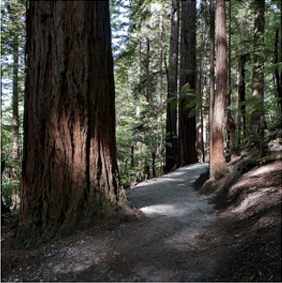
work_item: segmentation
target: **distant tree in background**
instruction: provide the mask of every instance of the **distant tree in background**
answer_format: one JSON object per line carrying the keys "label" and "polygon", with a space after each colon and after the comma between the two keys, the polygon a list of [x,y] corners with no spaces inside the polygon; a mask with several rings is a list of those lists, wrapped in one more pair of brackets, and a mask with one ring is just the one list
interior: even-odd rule
{"label": "distant tree in background", "polygon": [[265,0],[257,0],[253,2],[255,19],[254,17],[254,34],[253,41],[254,39],[253,68],[253,75],[252,96],[255,100],[255,109],[252,114],[251,121],[251,134],[258,134],[258,138],[264,140],[264,86],[264,57],[263,53],[264,47],[261,47],[264,42],[265,12]]}

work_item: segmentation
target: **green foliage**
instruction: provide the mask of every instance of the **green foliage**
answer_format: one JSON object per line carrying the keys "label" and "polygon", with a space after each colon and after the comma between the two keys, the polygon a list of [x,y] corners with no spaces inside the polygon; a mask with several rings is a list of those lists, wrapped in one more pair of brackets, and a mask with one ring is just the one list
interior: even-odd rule
{"label": "green foliage", "polygon": [[[118,161],[119,169],[123,184],[127,185],[132,181],[140,180],[144,177],[146,169],[149,166],[152,175],[153,169],[153,156],[156,155],[155,170],[160,173],[162,169],[163,157],[163,152],[165,137],[165,119],[164,110],[167,104],[163,103],[160,110],[157,97],[158,59],[158,39],[159,15],[162,14],[164,23],[164,27],[163,38],[164,42],[168,42],[169,30],[169,19],[167,15],[169,4],[167,1],[153,1],[143,0],[141,1],[130,1],[126,8],[129,15],[128,28],[128,34],[120,49],[115,51],[117,55],[115,58],[115,77],[117,128],[116,133],[117,139]],[[141,51],[141,78],[139,82],[138,74],[138,53]],[[150,53],[147,57],[145,46],[146,44],[145,37],[147,37],[150,43]],[[118,17],[118,8],[112,9],[112,15],[116,20]],[[149,101],[145,100],[144,93],[147,87],[150,96]],[[163,44],[163,52],[168,54],[168,45]],[[163,90],[166,89],[166,81],[164,78],[163,83]],[[144,71],[149,61],[149,72]],[[165,101],[166,91],[162,96],[162,101]],[[138,50],[140,40],[141,42],[141,50]]]}
{"label": "green foliage", "polygon": [[[23,149],[23,120],[24,90],[24,65],[25,23],[26,1],[24,0],[1,1],[1,67],[1,123],[1,163],[4,162],[5,166],[1,176],[3,198],[7,205],[11,207],[12,182],[11,184],[12,172],[13,167],[17,177],[14,190],[19,193],[19,185],[21,174],[21,165]],[[13,90],[13,70],[15,66],[13,58],[15,46],[18,46],[18,52],[19,60],[17,64],[18,72],[18,87],[19,119],[19,145],[18,150],[19,156],[18,160],[13,160],[12,156],[13,126],[12,128],[13,120],[12,102]]]}
{"label": "green foliage", "polygon": [[13,193],[17,192],[18,195],[20,192],[20,182],[18,181],[14,183],[10,182],[5,183],[7,182],[2,183],[1,187],[2,193],[2,197],[4,202],[6,206],[11,207],[13,203],[12,204],[12,199]]}

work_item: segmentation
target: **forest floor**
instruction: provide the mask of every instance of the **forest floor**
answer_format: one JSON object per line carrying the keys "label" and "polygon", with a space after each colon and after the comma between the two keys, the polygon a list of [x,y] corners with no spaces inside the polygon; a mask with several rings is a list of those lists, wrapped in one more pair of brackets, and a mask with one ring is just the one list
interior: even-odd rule
{"label": "forest floor", "polygon": [[2,223],[2,253],[1,280],[17,282],[24,281],[78,281],[82,282],[101,281],[186,281],[190,282],[219,281],[281,281],[281,160],[253,168],[244,174],[237,175],[230,174],[218,182],[201,187],[206,179],[207,165],[199,163],[182,168],[161,177],[138,184],[134,189],[126,191],[130,202],[136,208],[135,212],[124,212],[98,226],[63,239],[55,239],[40,247],[27,250],[13,249],[11,223]]}

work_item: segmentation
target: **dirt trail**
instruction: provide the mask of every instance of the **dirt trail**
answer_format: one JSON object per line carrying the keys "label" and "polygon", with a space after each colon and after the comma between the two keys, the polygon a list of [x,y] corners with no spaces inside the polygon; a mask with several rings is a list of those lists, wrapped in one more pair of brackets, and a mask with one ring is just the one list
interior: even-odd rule
{"label": "dirt trail", "polygon": [[216,212],[204,196],[200,195],[193,187],[193,182],[204,172],[208,170],[207,164],[198,163],[179,169],[172,173],[141,183],[128,193],[128,197],[133,206],[142,211],[145,216],[140,221],[118,222],[79,233],[66,239],[56,240],[40,248],[26,252],[17,251],[14,254],[4,250],[4,256],[8,262],[2,266],[2,281],[116,281],[215,281],[224,279],[225,269],[228,275],[228,259],[229,254],[223,240],[217,245],[209,246],[208,242],[215,242],[217,231],[222,228],[218,224],[216,232],[206,229],[216,218]]}

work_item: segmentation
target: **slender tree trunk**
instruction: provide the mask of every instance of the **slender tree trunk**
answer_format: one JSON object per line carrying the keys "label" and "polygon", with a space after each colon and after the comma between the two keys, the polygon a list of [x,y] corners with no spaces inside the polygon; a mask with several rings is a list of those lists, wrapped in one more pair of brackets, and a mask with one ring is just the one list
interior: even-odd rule
{"label": "slender tree trunk", "polygon": [[[18,73],[18,66],[19,50],[18,37],[16,36],[14,37],[13,52],[13,98],[12,102],[13,114],[13,119],[12,123],[13,127],[13,136],[12,157],[15,162],[16,161],[18,160],[18,150],[19,144],[18,140],[19,122],[18,100],[18,84],[19,80]],[[12,172],[12,180],[14,183],[17,179],[16,171],[15,167],[13,167]]]}
{"label": "slender tree trunk", "polygon": [[[243,140],[246,136],[246,109],[245,105],[241,105],[245,100],[246,93],[245,86],[245,73],[246,57],[245,52],[243,47],[242,47],[239,54],[238,65],[238,70],[237,91],[238,93],[237,98],[238,110],[237,123],[237,127],[239,131],[238,140],[238,144],[241,144],[241,135],[243,138]],[[241,31],[240,45],[243,46],[242,42],[243,42],[245,31],[244,25],[245,19],[242,17],[240,20],[240,33]]]}
{"label": "slender tree trunk", "polygon": [[[150,40],[148,36],[146,38],[146,53],[145,70],[145,75],[148,79],[149,73],[150,56]],[[149,92],[149,88],[148,83],[147,83],[144,89],[144,93],[145,99],[148,103],[150,101]]]}
{"label": "slender tree trunk", "polygon": [[[168,100],[174,97],[177,102],[177,88],[178,66],[178,51],[179,29],[179,0],[172,0],[171,17],[171,24],[170,47],[169,58],[168,81]],[[166,166],[165,171],[167,172],[171,170],[175,166],[176,162],[176,149],[177,123],[177,110],[176,106],[173,110],[171,102],[168,102],[167,107],[166,134],[167,132],[166,141],[167,144],[166,149]]]}
{"label": "slender tree trunk", "polygon": [[[203,21],[201,21],[201,35],[202,33],[201,40],[199,45],[202,49],[202,53],[201,51],[199,57],[200,66],[198,82],[198,91],[201,95],[202,98],[199,107],[200,108],[198,112],[197,131],[198,139],[197,145],[197,149],[201,150],[202,154],[202,162],[205,162],[205,151],[206,123],[205,116],[203,110],[205,106],[206,100],[206,94],[207,76],[206,78],[207,72],[207,68],[206,64],[207,60],[207,42],[208,38],[207,29],[207,24],[206,20]],[[205,14],[207,5],[206,1],[203,1],[201,5],[201,11]]]}
{"label": "slender tree trunk", "polygon": [[[231,106],[232,102],[231,96],[232,92],[232,85],[231,64],[231,58],[232,28],[232,1],[229,1],[229,9],[228,16],[229,20],[228,35],[228,89],[227,106]],[[232,114],[230,110],[228,110],[229,121],[228,124],[228,146],[230,150],[231,154],[231,160],[235,155],[235,135],[236,125],[232,116]]]}
{"label": "slender tree trunk", "polygon": [[53,237],[57,234],[66,235],[77,229],[86,228],[97,222],[104,216],[114,214],[123,199],[118,176],[115,131],[115,120],[113,62],[112,56],[109,5],[108,1],[31,1],[27,22],[27,67],[24,126],[24,151],[21,196],[20,223],[17,238],[26,245],[34,244]]}
{"label": "slender tree trunk", "polygon": [[[180,90],[185,84],[189,83],[191,91],[196,89],[196,1],[187,0],[182,2],[182,18],[181,41],[181,54],[180,67],[181,71],[180,78]],[[189,114],[192,109],[187,109],[187,100],[181,98],[179,108],[179,130],[180,160],[181,166],[197,162],[196,141],[196,120],[195,115],[189,118]]]}
{"label": "slender tree trunk", "polygon": [[246,57],[244,53],[243,55],[243,51],[241,51],[239,56],[239,60],[238,67],[239,68],[238,75],[238,96],[237,98],[239,110],[238,124],[240,125],[238,127],[240,132],[244,139],[245,136],[246,138],[246,109],[245,105],[241,105],[241,103],[245,101],[246,92],[245,89],[245,71]]}
{"label": "slender tree trunk", "polygon": [[209,155],[210,173],[210,177],[213,170],[213,151],[212,153],[213,147],[213,137],[212,139],[213,132],[212,128],[213,124],[214,104],[215,79],[215,65],[214,61],[215,51],[215,17],[214,0],[210,0],[210,87],[209,108]]}
{"label": "slender tree trunk", "polygon": [[12,168],[12,182],[13,186],[12,199],[12,206],[14,210],[18,205],[19,203],[19,194],[16,183],[15,182],[17,181],[16,164],[18,160],[19,154],[19,138],[18,134],[19,130],[19,119],[18,102],[18,98],[19,78],[18,71],[19,49],[19,45],[18,36],[14,34],[13,49],[13,96],[12,100],[13,116],[12,124],[13,128],[13,135],[12,152],[12,156],[14,164]]}
{"label": "slender tree trunk", "polygon": [[[162,111],[162,83],[163,71],[162,66],[163,48],[163,23],[162,16],[160,13],[159,20],[159,34],[158,53],[158,75],[157,88],[158,106],[158,112],[161,113]],[[160,115],[161,117],[161,114]]]}
{"label": "slender tree trunk", "polygon": [[141,69],[142,59],[141,55],[142,51],[142,48],[141,35],[139,39],[138,39],[137,62],[137,74],[138,84],[137,95],[137,99],[136,116],[139,117],[140,115],[140,105],[141,87]]}
{"label": "slender tree trunk", "polygon": [[157,113],[158,115],[158,125],[157,132],[160,133],[161,138],[156,152],[158,157],[160,161],[161,166],[159,167],[163,168],[163,157],[162,153],[164,146],[164,141],[163,137],[164,133],[163,134],[162,120],[163,108],[162,95],[163,87],[162,89],[163,81],[162,83],[163,75],[163,70],[162,66],[163,60],[163,24],[162,11],[160,11],[159,18],[159,33],[158,54],[158,74],[157,89],[158,109]]}
{"label": "slender tree trunk", "polygon": [[264,16],[265,6],[265,0],[258,0],[254,2],[254,11],[255,15],[254,30],[254,47],[255,51],[253,57],[254,64],[253,73],[253,81],[252,96],[256,98],[258,102],[257,109],[253,113],[251,120],[251,134],[258,134],[263,141],[264,133],[264,109],[263,111],[264,103],[264,60],[263,55],[261,51],[259,51],[259,46],[261,46],[261,42],[264,42],[264,30],[265,20]]}
{"label": "slender tree trunk", "polygon": [[226,26],[226,6],[224,0],[216,0],[216,47],[217,45],[216,54],[216,87],[215,100],[213,120],[212,129],[212,166],[211,177],[218,178],[225,174],[226,166],[224,155],[224,133],[226,121],[226,106],[227,84],[227,49]]}
{"label": "slender tree trunk", "polygon": [[[138,84],[137,95],[136,100],[137,98],[136,107],[136,117],[139,118],[140,118],[141,106],[140,108],[141,90],[141,75],[142,53],[142,48],[141,35],[140,35],[138,40],[137,59],[137,76]],[[137,159],[137,164],[140,165],[141,163],[140,157],[141,151],[141,142],[137,142],[136,145],[136,150],[139,156]],[[141,24],[139,24],[139,28],[141,31]]]}

